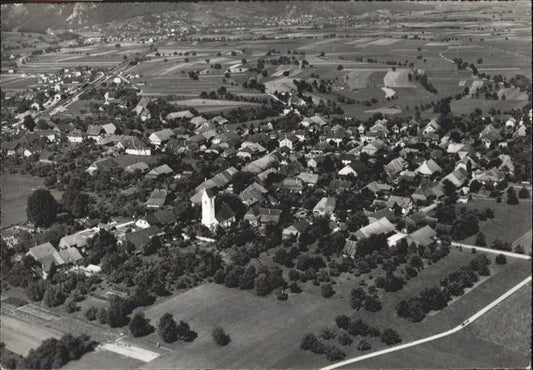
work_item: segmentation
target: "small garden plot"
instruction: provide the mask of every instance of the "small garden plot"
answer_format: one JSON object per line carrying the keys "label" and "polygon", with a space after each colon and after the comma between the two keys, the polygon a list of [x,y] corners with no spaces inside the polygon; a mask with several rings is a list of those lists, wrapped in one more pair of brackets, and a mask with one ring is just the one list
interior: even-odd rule
{"label": "small garden plot", "polygon": [[393,115],[398,114],[402,112],[402,109],[399,107],[395,105],[396,106],[384,107],[370,110],[366,110],[365,113],[372,114],[377,113],[381,113],[387,115]]}
{"label": "small garden plot", "polygon": [[25,356],[30,350],[39,346],[43,340],[53,337],[60,338],[62,335],[54,331],[7,316],[2,315],[0,320],[1,324],[1,328],[0,332],[1,340],[6,346],[10,350],[18,354]]}
{"label": "small garden plot", "polygon": [[374,71],[370,70],[360,70],[356,69],[354,70],[350,70],[346,75],[344,82],[352,89],[359,89],[368,87],[368,81],[370,77]]}

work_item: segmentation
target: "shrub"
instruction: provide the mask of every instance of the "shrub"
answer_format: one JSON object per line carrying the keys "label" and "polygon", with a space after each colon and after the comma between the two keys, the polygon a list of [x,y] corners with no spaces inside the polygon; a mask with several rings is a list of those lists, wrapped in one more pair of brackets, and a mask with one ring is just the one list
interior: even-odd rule
{"label": "shrub", "polygon": [[396,343],[401,343],[401,338],[398,333],[394,330],[389,328],[389,329],[384,330],[382,334],[381,335],[381,341],[386,344],[389,345],[398,344]]}
{"label": "shrub", "polygon": [[344,315],[340,315],[335,318],[335,321],[338,327],[342,329],[346,329],[350,326],[351,322],[351,320],[348,316]]}
{"label": "shrub", "polygon": [[92,321],[96,320],[98,312],[98,310],[96,307],[92,306],[86,310],[84,314],[86,318],[90,321]]}
{"label": "shrub", "polygon": [[320,337],[325,340],[335,339],[333,338],[335,338],[337,334],[335,330],[331,328],[327,327],[326,327],[321,330]]}
{"label": "shrub", "polygon": [[321,291],[322,295],[324,298],[328,298],[332,296],[335,292],[332,287],[331,284],[324,284],[323,286],[322,284]]}
{"label": "shrub", "polygon": [[344,359],[346,355],[342,350],[335,346],[328,346],[325,351],[326,353],[326,358],[331,361],[338,361]]}
{"label": "shrub", "polygon": [[299,285],[295,282],[292,282],[289,287],[292,293],[298,293],[302,292],[302,290]]}
{"label": "shrub", "polygon": [[349,345],[353,343],[353,341],[351,337],[347,334],[345,333],[341,333],[337,338],[338,342],[342,345]]}
{"label": "shrub", "polygon": [[215,327],[213,330],[212,334],[213,340],[214,338],[215,343],[221,346],[225,346],[230,343],[231,339],[230,338],[221,327]]}
{"label": "shrub", "polygon": [[370,344],[365,340],[363,338],[358,344],[357,348],[359,351],[363,351],[370,350],[372,348]]}
{"label": "shrub", "polygon": [[315,344],[318,340],[315,335],[311,333],[306,333],[308,334],[305,334],[301,341],[300,348],[304,350],[311,350]]}
{"label": "shrub", "polygon": [[495,260],[496,264],[503,265],[507,264],[506,263],[506,256],[502,254],[498,254],[495,258]]}

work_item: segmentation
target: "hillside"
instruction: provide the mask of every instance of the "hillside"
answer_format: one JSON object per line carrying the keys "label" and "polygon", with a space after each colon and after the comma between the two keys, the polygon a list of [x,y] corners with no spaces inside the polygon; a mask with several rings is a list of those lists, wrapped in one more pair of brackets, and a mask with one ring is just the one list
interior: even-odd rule
{"label": "hillside", "polygon": [[187,3],[137,3],[126,6],[122,3],[106,3],[102,4],[88,3],[44,4],[18,4],[2,5],[2,30],[16,30],[41,32],[47,29],[70,28],[75,28],[97,24],[122,21],[136,17],[150,15],[154,16],[176,12],[177,17],[194,22],[199,20],[207,22],[226,21],[238,21],[265,16],[275,18],[282,17],[297,17],[303,15],[311,15],[317,18],[323,18],[339,16],[356,16],[383,10],[392,12],[419,11],[433,9],[435,5],[406,2],[399,3],[377,2],[365,2],[361,3],[345,2],[326,3],[302,1],[297,4],[289,2],[239,2],[230,4],[225,2]]}

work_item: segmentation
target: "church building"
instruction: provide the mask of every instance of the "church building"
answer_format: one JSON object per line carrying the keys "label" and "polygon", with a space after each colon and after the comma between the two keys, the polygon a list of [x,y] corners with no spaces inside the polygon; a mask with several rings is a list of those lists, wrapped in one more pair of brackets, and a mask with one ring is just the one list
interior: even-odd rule
{"label": "church building", "polygon": [[211,230],[215,229],[218,224],[222,227],[228,227],[232,225],[235,221],[235,214],[231,208],[226,204],[222,204],[217,211],[215,204],[215,195],[211,189],[204,189],[202,192],[202,224],[207,227]]}

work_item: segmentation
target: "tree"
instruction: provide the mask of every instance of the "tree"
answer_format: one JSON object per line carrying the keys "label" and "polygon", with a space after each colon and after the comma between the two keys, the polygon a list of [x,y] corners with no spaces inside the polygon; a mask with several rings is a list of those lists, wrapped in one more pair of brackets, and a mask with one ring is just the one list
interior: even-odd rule
{"label": "tree", "polygon": [[382,334],[381,335],[381,341],[386,344],[389,345],[400,343],[402,342],[401,338],[398,333],[394,330],[389,328],[389,329],[384,330]]}
{"label": "tree", "polygon": [[45,304],[49,307],[55,307],[60,305],[64,302],[66,297],[65,296],[61,291],[61,290],[58,285],[53,285],[48,288],[44,294],[43,299]]}
{"label": "tree", "polygon": [[197,337],[197,333],[195,331],[191,330],[190,325],[186,322],[181,320],[177,326],[177,338],[186,342],[192,342]]}
{"label": "tree", "polygon": [[506,256],[502,254],[498,254],[495,258],[495,260],[496,264],[503,265],[507,264],[506,263]]}
{"label": "tree", "polygon": [[339,361],[345,358],[346,354],[340,349],[338,347],[331,345],[333,346],[328,346],[326,349],[326,358],[330,361]]}
{"label": "tree", "polygon": [[212,334],[213,339],[215,343],[221,346],[225,346],[230,343],[231,340],[229,336],[225,332],[222,328],[217,326],[213,329]]}
{"label": "tree", "polygon": [[32,300],[35,301],[40,301],[43,299],[45,291],[45,285],[43,281],[40,281],[36,282],[30,283],[26,289],[26,296]]}
{"label": "tree", "polygon": [[49,191],[45,189],[39,189],[34,191],[28,199],[26,212],[27,214],[28,220],[38,227],[49,227],[55,222],[58,209],[58,205],[56,201]]}
{"label": "tree", "polygon": [[24,127],[29,131],[33,131],[36,125],[34,120],[32,116],[30,115],[28,115],[24,118],[23,123]]}
{"label": "tree", "polygon": [[519,202],[516,192],[513,186],[510,186],[507,192],[507,204],[514,205],[518,204]]}
{"label": "tree", "polygon": [[158,332],[162,340],[166,343],[171,343],[177,340],[178,338],[177,325],[171,314],[165,313],[160,319],[158,325]]}
{"label": "tree", "polygon": [[136,313],[133,317],[129,324],[129,329],[131,333],[134,337],[140,337],[145,336],[153,332],[154,330],[153,326],[151,325],[149,320],[145,318],[144,313]]}
{"label": "tree", "polygon": [[128,316],[127,318],[128,311],[127,306],[128,302],[115,296],[110,302],[109,307],[107,311],[107,323],[112,327],[122,327],[128,323]]}

